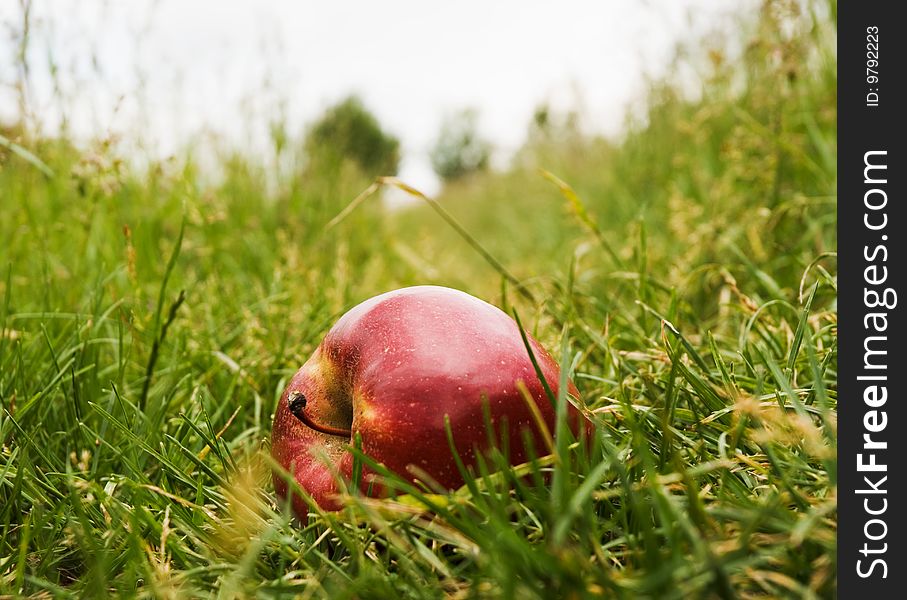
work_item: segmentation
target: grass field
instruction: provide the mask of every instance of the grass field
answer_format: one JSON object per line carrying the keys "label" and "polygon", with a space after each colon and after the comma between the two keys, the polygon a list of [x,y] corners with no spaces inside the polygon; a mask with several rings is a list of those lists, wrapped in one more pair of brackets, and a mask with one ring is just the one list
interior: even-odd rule
{"label": "grass field", "polygon": [[[212,179],[189,154],[140,169],[119,158],[116,143],[75,144],[5,132],[0,155],[0,596],[302,597],[359,598],[662,598],[832,597],[836,580],[836,5],[771,2],[742,27],[743,50],[705,45],[682,61],[701,81],[689,92],[675,79],[653,82],[648,107],[616,142],[592,137],[564,122],[536,129],[509,170],[478,175],[446,187],[436,201],[383,211],[376,193],[336,218],[372,181],[347,164],[301,169],[304,158],[292,143],[260,157],[224,148]],[[305,527],[293,522],[274,496],[267,450],[273,409],[284,386],[340,314],[364,298],[398,287],[425,283],[455,286],[514,312],[571,372],[598,430],[591,458],[561,443],[536,465],[475,474],[468,486],[444,498],[411,491],[397,501],[375,502],[352,496],[341,514],[313,514]]]}

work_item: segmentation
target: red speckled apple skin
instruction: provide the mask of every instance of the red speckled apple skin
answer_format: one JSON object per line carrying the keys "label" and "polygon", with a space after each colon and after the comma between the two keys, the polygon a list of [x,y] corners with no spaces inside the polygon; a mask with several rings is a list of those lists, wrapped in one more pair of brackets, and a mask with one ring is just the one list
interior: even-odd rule
{"label": "red speckled apple skin", "polygon": [[[414,479],[407,467],[415,464],[445,488],[456,489],[464,483],[449,449],[444,422],[448,415],[457,451],[466,465],[475,464],[475,453],[489,447],[482,405],[486,397],[495,429],[508,428],[511,462],[516,465],[528,459],[521,430],[530,430],[537,453],[545,454],[545,443],[515,382],[524,381],[551,433],[555,431],[555,412],[534,369],[515,321],[496,307],[458,290],[433,286],[417,286],[389,292],[368,300],[351,309],[337,322],[305,365],[296,373],[279,402],[272,431],[272,454],[324,510],[339,510],[334,470],[349,481],[352,469],[351,439],[315,431],[290,412],[290,395],[301,393],[306,397],[306,415],[314,422],[359,432],[364,453],[398,474]],[[537,341],[529,337],[533,352],[549,385],[557,393],[559,366]],[[590,437],[594,426],[570,404],[569,424],[577,435],[582,427]],[[302,519],[308,510],[301,498],[293,497],[293,511]],[[277,495],[285,499],[288,485],[279,475],[274,478]],[[366,468],[362,491],[368,491],[369,472]],[[571,381],[568,393],[577,398],[579,393]],[[372,485],[371,495],[381,494],[380,488]]]}

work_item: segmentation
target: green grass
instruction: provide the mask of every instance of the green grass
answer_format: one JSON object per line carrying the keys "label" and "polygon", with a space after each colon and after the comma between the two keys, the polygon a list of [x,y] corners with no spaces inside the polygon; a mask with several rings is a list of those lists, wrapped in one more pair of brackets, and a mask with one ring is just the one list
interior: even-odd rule
{"label": "green grass", "polygon": [[[689,59],[703,83],[691,97],[673,80],[653,83],[648,110],[618,143],[591,138],[566,125],[535,131],[512,168],[450,185],[437,200],[461,232],[424,202],[403,211],[385,212],[371,196],[330,227],[326,225],[371,182],[349,165],[304,163],[299,146],[287,145],[268,158],[223,151],[217,183],[206,183],[190,154],[140,170],[118,160],[115,144],[78,149],[66,141],[5,137],[0,154],[0,595],[203,597],[207,596],[406,598],[564,598],[831,597],[836,583],[836,132],[834,6],[808,6],[789,28],[779,24],[789,3],[767,3],[742,33],[750,42],[740,57],[717,48]],[[589,453],[558,437],[553,453],[511,470],[493,455],[455,494],[434,495],[397,481],[406,496],[382,502],[350,496],[348,510],[294,523],[274,496],[267,451],[271,417],[280,392],[337,317],[357,302],[388,289],[422,283],[452,285],[516,312],[571,373],[598,428]]]}

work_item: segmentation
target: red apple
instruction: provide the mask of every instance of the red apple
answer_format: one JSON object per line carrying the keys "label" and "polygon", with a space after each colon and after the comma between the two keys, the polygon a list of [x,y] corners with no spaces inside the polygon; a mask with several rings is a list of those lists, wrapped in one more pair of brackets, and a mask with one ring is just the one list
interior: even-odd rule
{"label": "red apple", "polygon": [[[349,451],[355,432],[360,433],[363,453],[409,480],[415,477],[407,467],[414,464],[447,489],[455,489],[464,483],[446,438],[445,416],[449,418],[456,449],[466,465],[475,465],[476,453],[487,449],[488,443],[482,400],[486,398],[494,427],[508,429],[511,461],[516,465],[529,459],[523,440],[523,429],[531,432],[537,454],[547,453],[544,439],[516,382],[523,380],[551,434],[555,431],[555,411],[533,367],[515,321],[501,310],[464,292],[442,287],[419,286],[388,292],[361,303],[342,316],[291,381],[278,403],[272,431],[272,454],[324,510],[340,509],[334,470],[349,482],[354,458]],[[535,339],[528,339],[547,383],[557,394],[559,366]],[[593,426],[569,403],[569,422],[575,434]],[[293,497],[293,511],[303,519],[308,509],[300,497]],[[283,478],[275,474],[277,494],[285,499],[288,486]],[[362,482],[363,492],[369,491],[370,472],[366,468]],[[571,381],[568,394],[578,399],[578,392]],[[371,485],[371,494],[381,493],[380,486]]]}

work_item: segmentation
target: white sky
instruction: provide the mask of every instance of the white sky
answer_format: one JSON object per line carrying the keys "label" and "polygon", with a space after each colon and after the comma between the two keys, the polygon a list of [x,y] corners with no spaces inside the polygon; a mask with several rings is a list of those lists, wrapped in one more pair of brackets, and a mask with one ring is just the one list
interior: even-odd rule
{"label": "white sky", "polygon": [[[716,29],[731,29],[730,5],[750,11],[754,0],[731,4],[724,0],[461,0],[457,2],[402,0],[238,1],[194,0],[33,0],[29,102],[31,112],[52,132],[65,111],[73,134],[89,138],[114,133],[146,142],[146,149],[156,155],[171,153],[205,129],[222,135],[233,143],[260,149],[269,120],[283,109],[292,131],[299,132],[331,103],[357,92],[386,128],[402,139],[404,154],[401,177],[431,193],[437,188],[426,156],[445,114],[467,107],[479,109],[481,130],[505,156],[522,143],[534,108],[544,101],[557,109],[580,108],[587,126],[602,133],[618,133],[627,110],[643,96],[645,74],[658,75],[672,57],[676,42]],[[17,98],[11,85],[16,79],[12,35],[21,17],[18,1],[0,0],[0,120],[16,114]],[[58,68],[56,87],[50,72],[51,60]]]}

